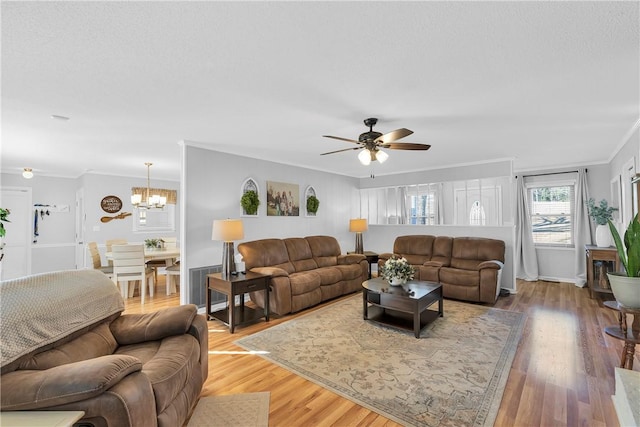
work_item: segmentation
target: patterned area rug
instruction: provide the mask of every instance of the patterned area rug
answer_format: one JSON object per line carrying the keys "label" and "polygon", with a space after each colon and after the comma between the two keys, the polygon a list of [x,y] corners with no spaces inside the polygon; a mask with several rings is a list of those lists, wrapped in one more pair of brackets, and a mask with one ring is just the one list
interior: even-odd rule
{"label": "patterned area rug", "polygon": [[202,397],[198,403],[186,427],[268,427],[269,406],[270,396],[270,392],[259,392],[233,395],[229,395]]}
{"label": "patterned area rug", "polygon": [[316,311],[236,341],[238,345],[248,350],[268,351],[262,357],[403,425],[414,426],[492,426],[496,417],[508,375],[523,328],[525,316],[521,313],[444,300],[444,317],[436,320],[422,330],[420,340],[414,337],[413,332],[380,325],[363,319],[361,294]]}

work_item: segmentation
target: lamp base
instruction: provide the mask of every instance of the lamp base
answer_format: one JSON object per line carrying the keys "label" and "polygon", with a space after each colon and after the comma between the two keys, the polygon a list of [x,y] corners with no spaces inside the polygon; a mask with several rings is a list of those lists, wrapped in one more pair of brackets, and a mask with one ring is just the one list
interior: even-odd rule
{"label": "lamp base", "polygon": [[363,237],[361,232],[356,232],[355,246],[355,250],[354,252],[358,254],[364,254],[363,243]]}
{"label": "lamp base", "polygon": [[222,269],[221,274],[222,278],[228,278],[233,275],[238,273],[235,273],[234,250],[234,242],[223,242],[223,248]]}

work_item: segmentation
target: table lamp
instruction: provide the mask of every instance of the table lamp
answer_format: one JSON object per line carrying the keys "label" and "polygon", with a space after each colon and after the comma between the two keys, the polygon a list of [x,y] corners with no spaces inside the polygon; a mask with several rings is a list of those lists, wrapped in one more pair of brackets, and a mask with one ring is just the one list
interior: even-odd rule
{"label": "table lamp", "polygon": [[366,219],[362,218],[356,219],[350,219],[349,230],[351,232],[356,232],[355,249],[355,253],[364,254],[363,245],[363,241],[362,232],[367,231],[368,229],[368,224]]}
{"label": "table lamp", "polygon": [[227,219],[225,220],[214,220],[213,225],[212,240],[223,241],[222,275],[223,278],[227,278],[231,275],[237,274],[235,270],[234,255],[234,241],[244,239],[243,224],[240,219]]}

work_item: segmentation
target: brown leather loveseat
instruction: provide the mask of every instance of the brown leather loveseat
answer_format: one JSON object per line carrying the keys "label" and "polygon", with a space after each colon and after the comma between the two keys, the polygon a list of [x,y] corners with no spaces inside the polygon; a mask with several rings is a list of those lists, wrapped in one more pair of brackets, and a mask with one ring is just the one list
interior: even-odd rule
{"label": "brown leather loveseat", "polygon": [[96,270],[75,270],[42,274],[1,282],[0,320],[1,356],[1,411],[36,410],[85,411],[81,425],[125,427],[182,426],[196,404],[208,372],[208,329],[204,316],[197,314],[195,305],[178,306],[146,314],[122,314],[124,303],[117,289],[107,276]]}
{"label": "brown leather loveseat", "polygon": [[393,253],[380,254],[378,264],[379,268],[393,255],[406,258],[415,268],[415,279],[441,283],[444,297],[475,302],[495,303],[500,290],[500,280],[505,258],[505,241],[495,239],[472,237],[456,237],[425,235],[397,236],[394,242]]}
{"label": "brown leather loveseat", "polygon": [[[368,264],[364,255],[358,254],[343,255],[336,239],[330,236],[310,236],[302,238],[266,239],[238,244],[238,251],[242,254],[246,269],[257,272],[271,275],[269,308],[275,313],[281,315],[299,311],[336,297],[361,290],[361,284],[368,278]],[[252,292],[250,297],[259,307],[264,307],[264,292]]]}

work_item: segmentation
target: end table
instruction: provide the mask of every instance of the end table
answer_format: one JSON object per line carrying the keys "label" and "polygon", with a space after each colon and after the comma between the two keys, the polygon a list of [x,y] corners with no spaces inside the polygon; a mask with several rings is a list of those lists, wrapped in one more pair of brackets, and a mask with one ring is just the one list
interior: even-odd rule
{"label": "end table", "polygon": [[[263,317],[267,323],[269,320],[269,280],[271,276],[248,271],[244,274],[240,273],[236,276],[222,277],[221,273],[211,274],[207,275],[206,302],[207,319],[218,319],[228,325],[231,334],[234,333],[235,326],[246,323],[252,322]],[[264,311],[259,310],[249,307],[245,307],[245,293],[252,292],[261,290],[264,292],[264,301],[265,299]],[[211,291],[214,290],[227,296],[227,308],[213,312],[211,310]],[[240,296],[240,304],[236,306],[235,301],[236,296]]]}

